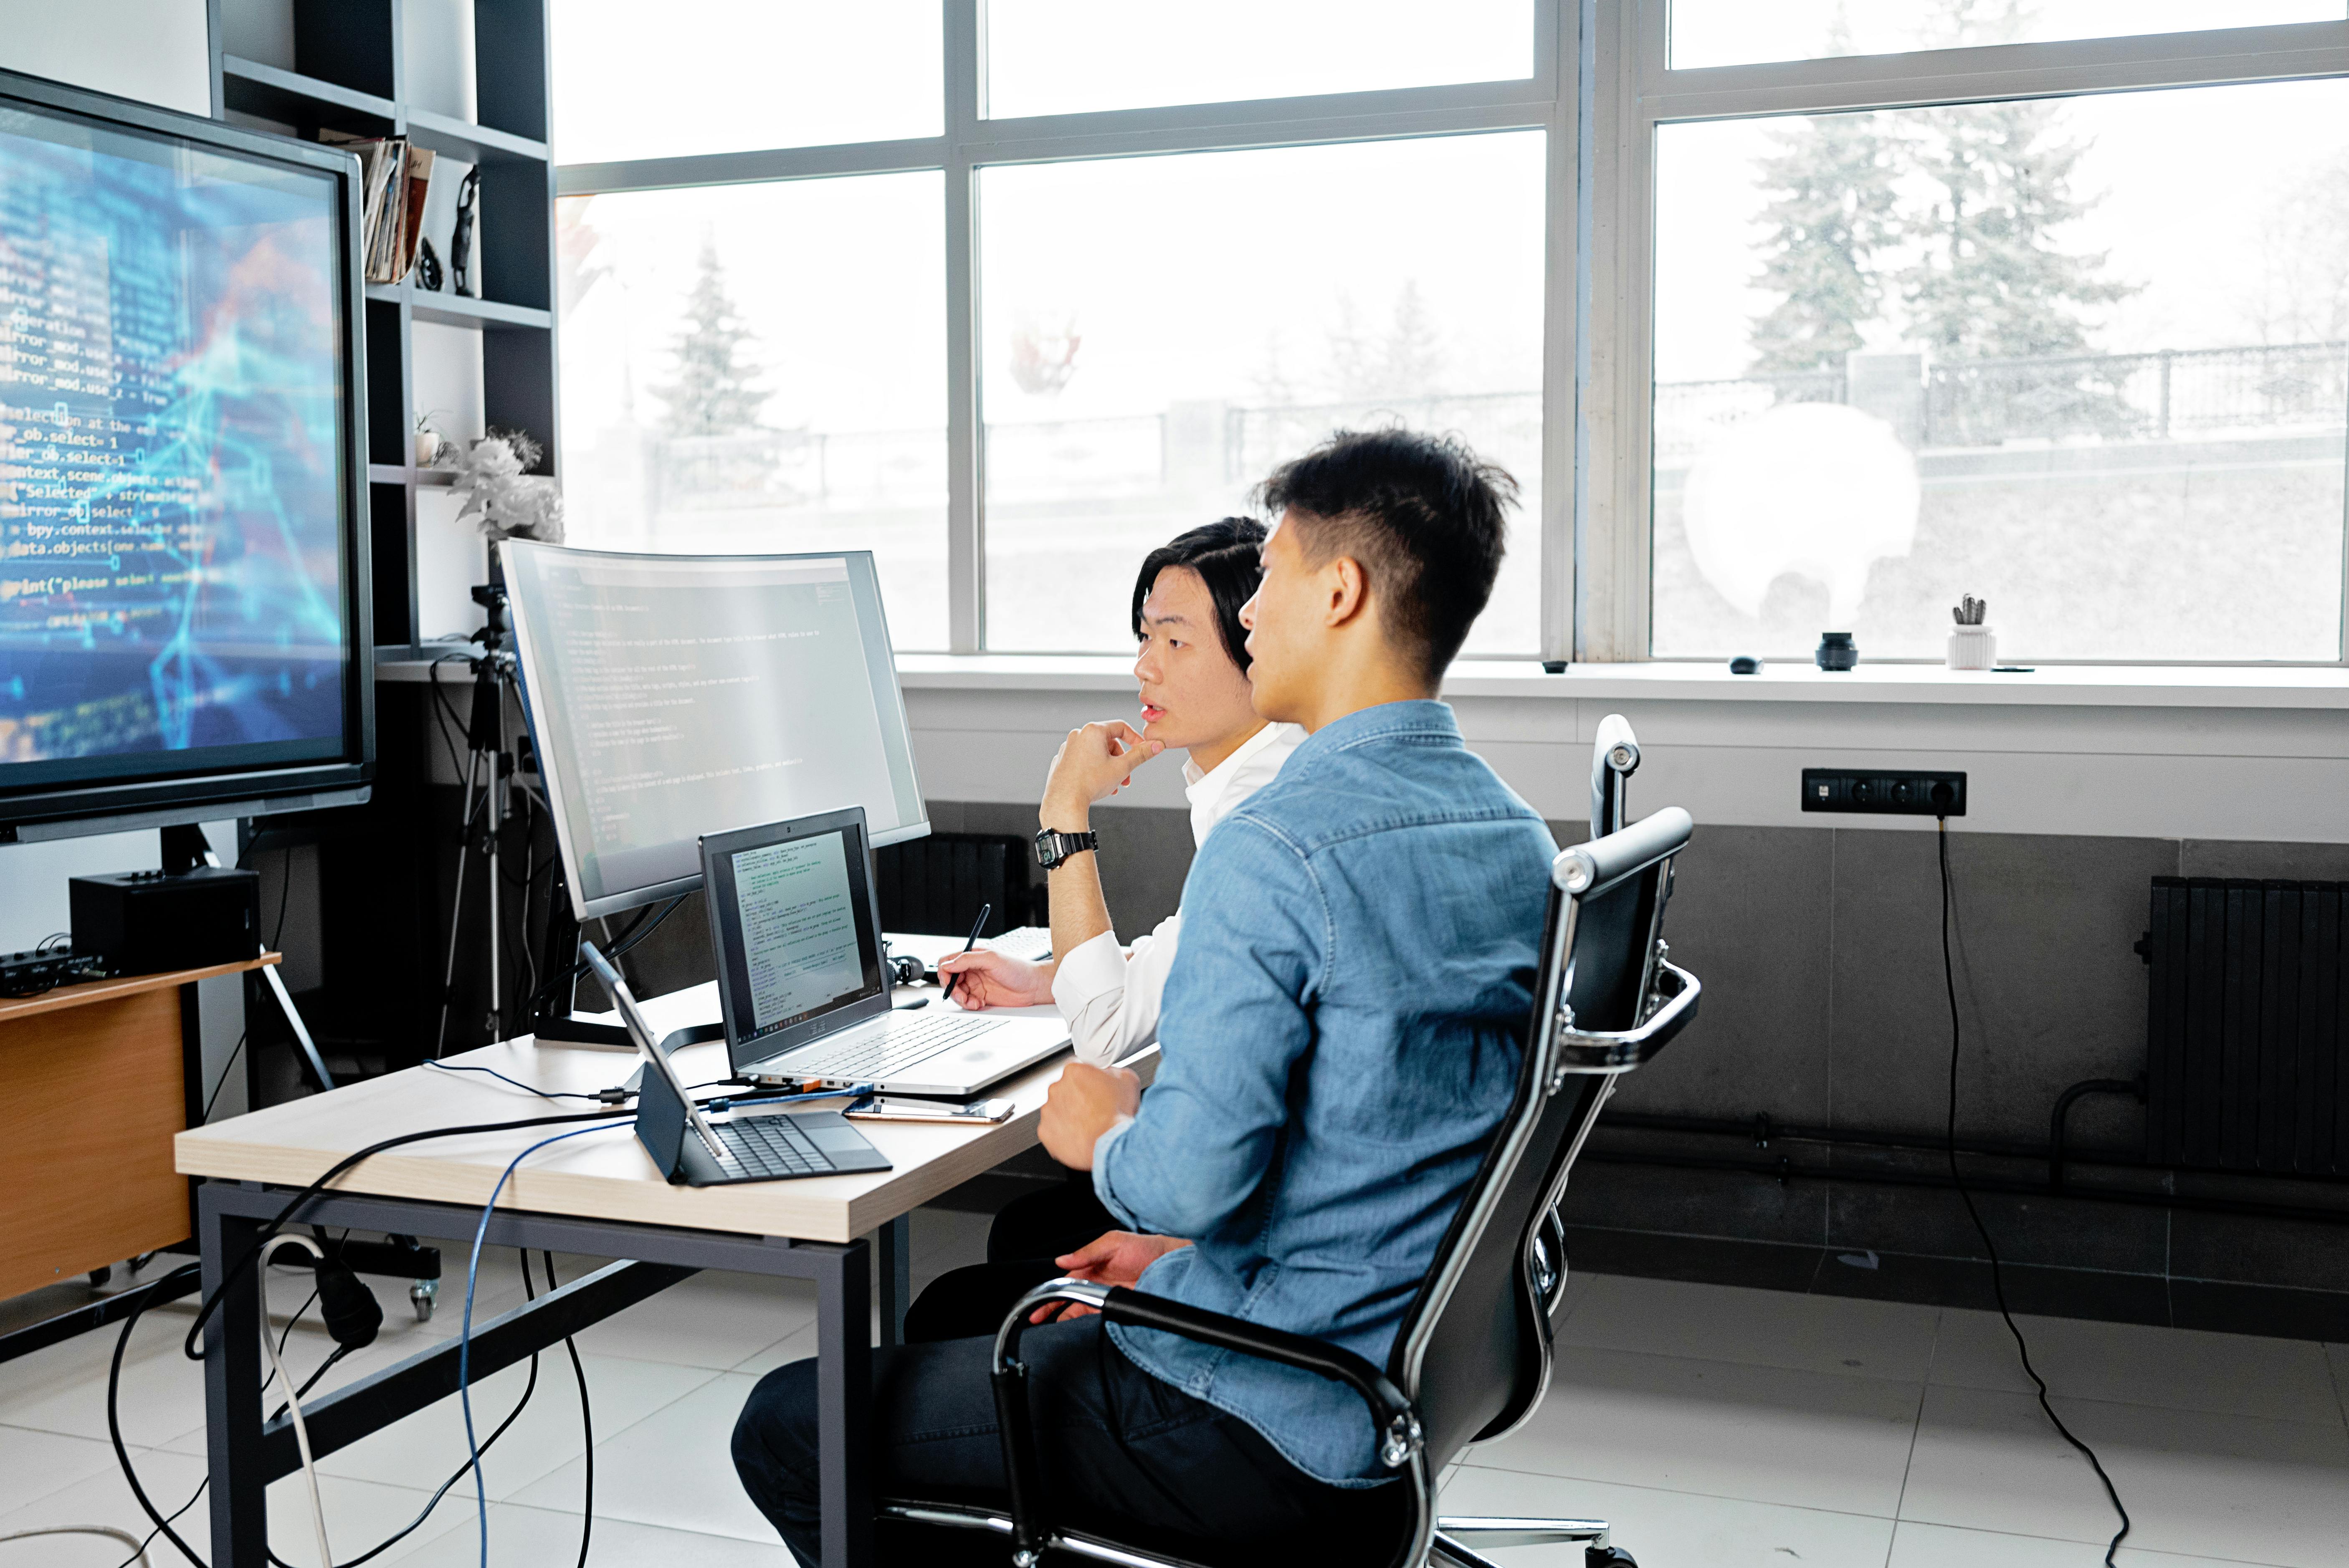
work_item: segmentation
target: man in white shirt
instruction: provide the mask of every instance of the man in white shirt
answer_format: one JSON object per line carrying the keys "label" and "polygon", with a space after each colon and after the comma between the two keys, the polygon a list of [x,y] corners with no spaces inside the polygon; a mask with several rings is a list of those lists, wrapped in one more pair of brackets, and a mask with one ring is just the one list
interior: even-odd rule
{"label": "man in white shirt", "polygon": [[[1133,771],[1169,748],[1187,751],[1184,769],[1195,849],[1222,820],[1272,779],[1306,734],[1298,725],[1265,722],[1254,710],[1239,611],[1257,589],[1264,527],[1250,519],[1228,518],[1177,537],[1144,560],[1132,601],[1142,727],[1110,720],[1071,731],[1052,763],[1039,813],[1044,834],[1066,851],[1049,870],[1054,962],[1039,965],[979,948],[939,962],[942,975],[960,975],[956,996],[967,1008],[1055,1004],[1068,1021],[1077,1059],[1107,1068],[1155,1042],[1164,982],[1174,962],[1185,911],[1122,948],[1103,896],[1092,836],[1091,808],[1130,784]],[[905,1320],[909,1341],[993,1334],[1009,1302],[1118,1226],[1081,1173],[1072,1180],[1006,1206],[990,1232],[988,1264],[952,1272],[926,1289]]]}
{"label": "man in white shirt", "polygon": [[[1133,613],[1143,728],[1108,720],[1071,731],[1053,761],[1039,818],[1048,835],[1090,836],[1090,808],[1130,784],[1132,771],[1169,748],[1188,751],[1184,767],[1195,849],[1223,818],[1274,777],[1305,734],[1297,725],[1267,723],[1253,710],[1238,609],[1255,591],[1263,527],[1237,517],[1186,532],[1146,558],[1136,583]],[[939,962],[940,975],[961,975],[957,995],[967,1008],[1054,1003],[1068,1021],[1077,1059],[1108,1068],[1154,1042],[1162,989],[1175,955],[1182,910],[1122,949],[1103,895],[1093,848],[1074,849],[1050,871],[1053,962],[1039,965],[978,948]]]}

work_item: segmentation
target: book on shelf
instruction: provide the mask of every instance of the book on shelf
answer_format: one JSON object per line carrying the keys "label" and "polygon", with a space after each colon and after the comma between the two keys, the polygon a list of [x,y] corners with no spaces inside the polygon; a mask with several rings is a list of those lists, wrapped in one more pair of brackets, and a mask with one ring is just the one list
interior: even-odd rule
{"label": "book on shelf", "polygon": [[416,263],[421,240],[423,215],[436,156],[431,150],[415,147],[406,137],[367,138],[321,129],[319,140],[347,149],[361,160],[364,199],[362,247],[365,282],[371,284],[397,284],[406,277]]}

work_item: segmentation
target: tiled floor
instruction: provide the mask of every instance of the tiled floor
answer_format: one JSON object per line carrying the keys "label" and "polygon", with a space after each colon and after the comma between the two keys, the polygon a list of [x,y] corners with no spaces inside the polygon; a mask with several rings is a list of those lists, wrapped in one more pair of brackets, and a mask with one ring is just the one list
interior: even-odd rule
{"label": "tiled floor", "polygon": [[[2093,1568],[2112,1525],[2093,1474],[2043,1422],[1995,1315],[1919,1306],[1585,1274],[1571,1285],[1549,1398],[1522,1432],[1472,1454],[1445,1484],[1448,1511],[1601,1515],[1646,1568]],[[2130,1568],[2203,1568],[2226,1563],[2317,1568],[2349,1563],[2349,1346],[2032,1317],[2023,1322],[2067,1419],[2101,1451],[2138,1522],[2119,1560]],[[705,1274],[582,1336],[595,1424],[595,1564],[781,1568],[789,1560],[736,1487],[725,1447],[731,1418],[758,1374],[809,1353],[813,1303],[805,1287]],[[140,1521],[103,1439],[108,1332],[0,1367],[0,1536],[47,1524]],[[484,1461],[492,1561],[513,1565],[572,1562],[584,1472],[576,1395],[567,1361],[548,1357],[528,1411]],[[462,1426],[452,1404],[373,1438],[321,1464],[332,1545],[347,1557],[403,1526],[462,1460]],[[202,1480],[201,1378],[177,1353],[184,1304],[143,1324],[124,1373],[125,1430],[150,1494],[174,1508]],[[470,1480],[377,1563],[461,1565],[479,1561]],[[114,1568],[125,1550],[98,1537],[48,1536],[0,1543],[0,1568]],[[984,1219],[924,1210],[914,1233],[917,1280],[979,1254]],[[329,1376],[357,1377],[455,1328],[457,1299],[423,1326],[389,1294],[385,1337]],[[307,1568],[316,1554],[298,1476],[272,1489],[273,1543],[287,1562]],[[527,1373],[518,1367],[484,1382],[475,1403],[485,1429],[513,1407]],[[521,1299],[510,1255],[483,1284],[478,1315]],[[1526,1549],[1495,1553],[1503,1563],[1580,1568],[1571,1551]],[[307,1322],[293,1336],[291,1364],[315,1367],[327,1343]],[[281,1312],[299,1300],[289,1274],[274,1295]],[[184,1516],[201,1546],[204,1509]],[[156,1564],[183,1560],[159,1542]]]}

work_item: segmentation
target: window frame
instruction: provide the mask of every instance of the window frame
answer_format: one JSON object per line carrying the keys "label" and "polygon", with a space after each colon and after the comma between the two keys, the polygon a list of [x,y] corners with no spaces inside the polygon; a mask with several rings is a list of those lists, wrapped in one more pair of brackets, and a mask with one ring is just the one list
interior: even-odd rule
{"label": "window frame", "polygon": [[[1660,124],[2349,76],[2349,19],[1682,69],[1667,69],[1671,0],[1583,0],[1582,93],[1585,232],[1579,406],[1575,659],[1594,662],[1651,661],[1655,138]],[[2141,666],[2239,664],[2323,667],[2349,665],[2349,515],[2344,515],[2342,644],[2332,661],[2040,660],[2040,664]]]}
{"label": "window frame", "polygon": [[934,170],[946,174],[949,653],[967,655],[986,653],[984,448],[979,346],[977,171],[988,166],[1386,140],[1517,129],[1546,130],[1542,511],[1533,523],[1541,550],[1541,658],[1566,659],[1574,646],[1574,588],[1575,446],[1576,351],[1580,119],[1576,111],[1578,0],[1533,0],[1533,76],[1514,80],[996,119],[984,116],[984,0],[942,0],[944,134],[936,137],[557,166],[554,195],[565,197]]}

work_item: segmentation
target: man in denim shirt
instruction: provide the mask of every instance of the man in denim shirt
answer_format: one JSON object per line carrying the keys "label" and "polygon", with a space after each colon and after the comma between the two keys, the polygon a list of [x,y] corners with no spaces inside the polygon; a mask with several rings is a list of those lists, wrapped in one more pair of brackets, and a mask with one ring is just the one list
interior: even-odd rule
{"label": "man in denim shirt", "polygon": [[[1054,1087],[1040,1132],[1062,1163],[1093,1171],[1098,1196],[1132,1227],[1058,1261],[1065,1270],[1328,1340],[1381,1362],[1514,1090],[1553,843],[1539,816],[1464,747],[1450,709],[1433,696],[1497,576],[1510,480],[1454,442],[1385,430],[1338,437],[1268,481],[1265,500],[1281,517],[1265,548],[1263,586],[1244,614],[1257,711],[1310,731],[1278,778],[1211,833],[1192,866],[1185,904],[1216,915],[1187,929],[1164,995],[1159,1072],[1145,1100],[1132,1073],[1072,1063]],[[1113,1329],[1070,1315],[1023,1339],[1037,1436],[1056,1522],[1183,1549],[1311,1547],[1331,1561],[1378,1561],[1393,1549],[1402,1502],[1376,1462],[1371,1422],[1358,1398],[1323,1378],[1150,1331]],[[875,1492],[1000,1502],[1004,1486],[982,1338],[907,1346],[874,1365]],[[812,1362],[763,1380],[736,1429],[735,1460],[750,1493],[804,1561],[814,1561]],[[920,1562],[948,1562],[961,1542],[922,1542]],[[1003,1546],[987,1539],[968,1560],[995,1562]]]}

